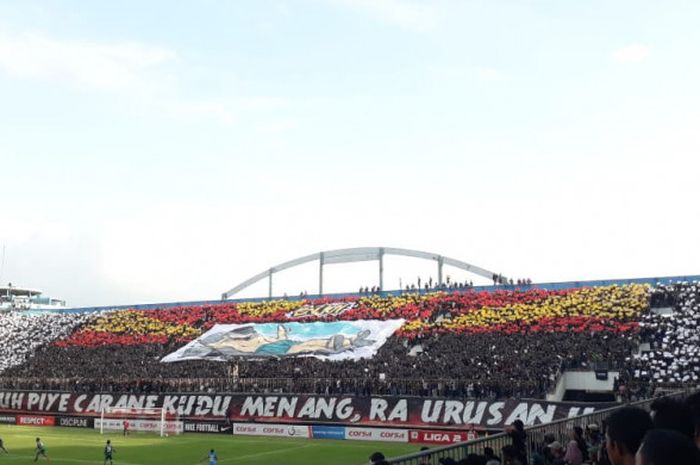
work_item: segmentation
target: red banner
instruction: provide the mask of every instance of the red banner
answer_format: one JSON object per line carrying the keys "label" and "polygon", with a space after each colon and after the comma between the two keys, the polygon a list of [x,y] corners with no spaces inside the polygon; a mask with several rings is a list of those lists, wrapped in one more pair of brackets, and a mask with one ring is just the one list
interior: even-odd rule
{"label": "red banner", "polygon": [[78,416],[99,416],[103,408],[165,408],[167,415],[176,415],[182,419],[202,421],[335,425],[405,428],[447,429],[466,431],[472,428],[479,430],[498,430],[520,419],[526,426],[541,424],[592,412],[599,409],[608,408],[617,404],[561,403],[539,400],[482,400],[404,397],[395,396],[379,397],[329,396],[281,394],[175,394],[80,393],[60,392],[0,391],[0,413],[17,414],[52,414]]}
{"label": "red banner", "polygon": [[16,424],[24,426],[55,426],[55,417],[49,416],[23,415],[21,415],[16,417]]}

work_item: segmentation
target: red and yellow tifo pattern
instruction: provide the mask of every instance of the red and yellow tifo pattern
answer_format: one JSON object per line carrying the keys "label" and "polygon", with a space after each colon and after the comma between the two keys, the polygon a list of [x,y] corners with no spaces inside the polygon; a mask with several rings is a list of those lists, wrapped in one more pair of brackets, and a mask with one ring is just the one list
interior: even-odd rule
{"label": "red and yellow tifo pattern", "polygon": [[[217,323],[255,323],[301,321],[317,321],[402,318],[407,321],[398,332],[398,336],[409,338],[444,333],[476,334],[493,332],[514,333],[559,332],[600,332],[625,333],[637,329],[640,314],[648,310],[650,289],[648,285],[631,284],[629,285],[571,289],[552,291],[538,289],[488,292],[438,292],[421,295],[413,294],[386,297],[366,296],[337,299],[298,300],[292,301],[280,300],[166,308],[153,310],[122,310],[105,313],[76,331],[66,339],[56,342],[58,346],[78,346],[158,344],[189,341],[197,337]],[[332,314],[306,312],[303,317],[295,315],[295,311],[305,308],[318,308],[328,304],[346,304],[340,313]]]}
{"label": "red and yellow tifo pattern", "polygon": [[530,301],[526,298],[499,299],[498,294],[478,305],[471,305],[462,300],[448,318],[441,319],[431,322],[416,319],[408,321],[400,330],[401,335],[412,337],[419,334],[452,332],[457,333],[477,333],[500,332],[508,333],[557,332],[596,332],[605,331],[617,333],[624,333],[638,328],[639,315],[649,307],[648,300],[649,287],[645,285],[634,285],[587,288],[553,292],[539,291],[539,299]]}
{"label": "red and yellow tifo pattern", "polygon": [[124,310],[111,312],[84,326],[66,339],[56,342],[55,345],[62,347],[73,345],[87,347],[92,347],[102,345],[121,345],[164,344],[173,341],[180,341],[185,342],[195,338],[201,334],[200,330],[184,322],[161,320],[155,317],[155,312]]}

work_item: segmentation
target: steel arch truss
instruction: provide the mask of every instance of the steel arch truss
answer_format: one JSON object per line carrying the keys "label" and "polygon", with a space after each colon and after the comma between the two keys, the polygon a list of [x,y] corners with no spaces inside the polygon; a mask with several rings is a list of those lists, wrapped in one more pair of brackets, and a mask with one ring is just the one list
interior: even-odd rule
{"label": "steel arch truss", "polygon": [[438,285],[443,284],[443,265],[449,265],[470,272],[488,279],[492,279],[496,273],[465,262],[437,254],[421,251],[408,249],[385,247],[359,247],[333,250],[316,253],[291,260],[270,268],[244,281],[222,294],[222,299],[227,300],[239,292],[265,278],[269,279],[268,296],[272,298],[272,278],[275,273],[313,261],[319,261],[319,295],[323,295],[323,277],[324,265],[366,261],[379,261],[379,288],[383,291],[383,259],[385,255],[397,255],[435,261],[438,267]]}

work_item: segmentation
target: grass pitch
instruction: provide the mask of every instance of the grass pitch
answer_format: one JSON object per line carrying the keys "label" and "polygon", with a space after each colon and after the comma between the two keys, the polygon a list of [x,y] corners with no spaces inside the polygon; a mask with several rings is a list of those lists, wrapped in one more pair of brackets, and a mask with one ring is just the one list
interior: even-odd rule
{"label": "grass pitch", "polygon": [[[45,444],[50,462],[60,464],[104,464],[103,448],[107,439],[111,439],[114,450],[114,465],[190,465],[207,464],[206,455],[211,448],[215,448],[221,465],[231,464],[335,465],[359,465],[368,462],[369,454],[380,450],[388,457],[419,451],[420,445],[355,441],[317,440],[235,436],[211,434],[187,434],[162,438],[154,434],[132,433],[127,437],[117,434],[100,435],[98,431],[74,428],[9,426],[0,424],[0,436],[10,454],[0,451],[0,464],[32,464],[35,456],[35,438],[40,437]],[[38,462],[48,462],[40,457]]]}

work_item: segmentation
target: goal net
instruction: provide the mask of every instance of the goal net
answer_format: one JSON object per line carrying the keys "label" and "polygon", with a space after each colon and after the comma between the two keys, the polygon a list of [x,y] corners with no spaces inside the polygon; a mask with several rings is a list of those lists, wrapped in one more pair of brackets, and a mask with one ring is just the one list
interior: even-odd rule
{"label": "goal net", "polygon": [[99,421],[99,425],[94,425],[99,429],[101,434],[118,432],[124,434],[128,434],[132,432],[147,432],[156,433],[162,436],[181,434],[184,430],[182,421],[175,415],[167,413],[165,408],[108,408],[102,409]]}

